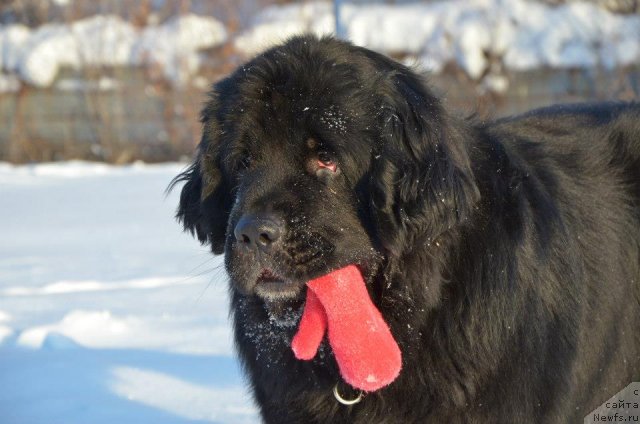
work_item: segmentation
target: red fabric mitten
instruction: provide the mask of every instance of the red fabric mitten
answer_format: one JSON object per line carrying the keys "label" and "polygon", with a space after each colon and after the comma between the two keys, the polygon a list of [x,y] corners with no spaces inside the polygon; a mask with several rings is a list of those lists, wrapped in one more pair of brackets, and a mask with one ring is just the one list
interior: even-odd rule
{"label": "red fabric mitten", "polygon": [[380,312],[371,301],[361,274],[356,266],[350,265],[308,282],[307,299],[298,330],[292,341],[292,348],[296,357],[303,360],[309,360],[314,357],[328,327],[328,337],[343,379],[353,387],[369,392],[377,390],[391,383],[399,374],[401,367],[401,352]]}

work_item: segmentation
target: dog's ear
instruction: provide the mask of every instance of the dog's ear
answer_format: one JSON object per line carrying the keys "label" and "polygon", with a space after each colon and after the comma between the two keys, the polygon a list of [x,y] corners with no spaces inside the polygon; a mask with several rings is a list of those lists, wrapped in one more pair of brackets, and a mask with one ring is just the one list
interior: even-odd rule
{"label": "dog's ear", "polygon": [[379,85],[380,101],[378,116],[381,138],[372,159],[371,202],[378,232],[378,237],[385,248],[392,253],[398,255],[411,248],[417,243],[430,243],[443,233],[464,221],[470,216],[473,206],[479,199],[479,193],[470,164],[468,150],[468,137],[461,123],[452,123],[437,98],[430,93],[422,79],[404,66],[389,61],[391,70]]}
{"label": "dog's ear", "polygon": [[225,242],[228,217],[232,204],[231,194],[220,170],[218,162],[218,127],[216,119],[217,101],[214,93],[201,114],[201,120],[203,124],[203,134],[193,164],[183,172],[173,179],[169,187],[169,191],[179,183],[184,182],[181,192],[176,217],[183,225],[184,230],[196,236],[202,244],[210,243],[213,253],[219,254],[223,253]]}

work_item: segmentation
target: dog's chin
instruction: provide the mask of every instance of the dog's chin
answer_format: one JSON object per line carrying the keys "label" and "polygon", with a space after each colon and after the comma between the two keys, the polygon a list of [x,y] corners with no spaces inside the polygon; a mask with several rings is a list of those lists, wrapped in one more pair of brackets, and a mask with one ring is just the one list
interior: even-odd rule
{"label": "dog's chin", "polygon": [[298,283],[277,274],[273,271],[269,269],[263,269],[258,276],[255,283],[254,289],[254,293],[266,301],[274,302],[290,300],[300,296],[303,286],[303,284]]}
{"label": "dog's chin", "polygon": [[264,282],[258,281],[255,286],[255,294],[266,301],[274,302],[285,301],[297,298],[301,295],[303,285],[298,283],[284,280],[280,281],[272,281]]}

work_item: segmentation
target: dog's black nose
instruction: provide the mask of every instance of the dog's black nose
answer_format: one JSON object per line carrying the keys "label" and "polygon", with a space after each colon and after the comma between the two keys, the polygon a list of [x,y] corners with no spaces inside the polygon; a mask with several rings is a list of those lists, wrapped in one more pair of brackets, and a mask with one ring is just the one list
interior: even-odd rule
{"label": "dog's black nose", "polygon": [[238,243],[250,249],[257,249],[268,250],[278,241],[284,231],[284,222],[271,214],[265,215],[243,215],[235,227],[234,232],[235,237]]}

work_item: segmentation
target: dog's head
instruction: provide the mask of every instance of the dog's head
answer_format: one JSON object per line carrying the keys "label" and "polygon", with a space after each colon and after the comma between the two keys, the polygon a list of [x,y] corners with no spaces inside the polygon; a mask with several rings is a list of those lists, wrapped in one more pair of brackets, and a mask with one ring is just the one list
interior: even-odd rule
{"label": "dog's head", "polygon": [[299,37],[260,55],[214,86],[210,99],[202,113],[203,135],[194,164],[175,180],[184,183],[177,215],[181,222],[216,254],[225,253],[225,262],[235,290],[271,301],[300,298],[305,281],[349,264],[357,264],[367,276],[382,263],[412,252],[417,243],[427,243],[465,220],[478,196],[462,135],[455,132],[438,100],[430,94],[420,77],[402,65],[371,51],[329,38]]}

